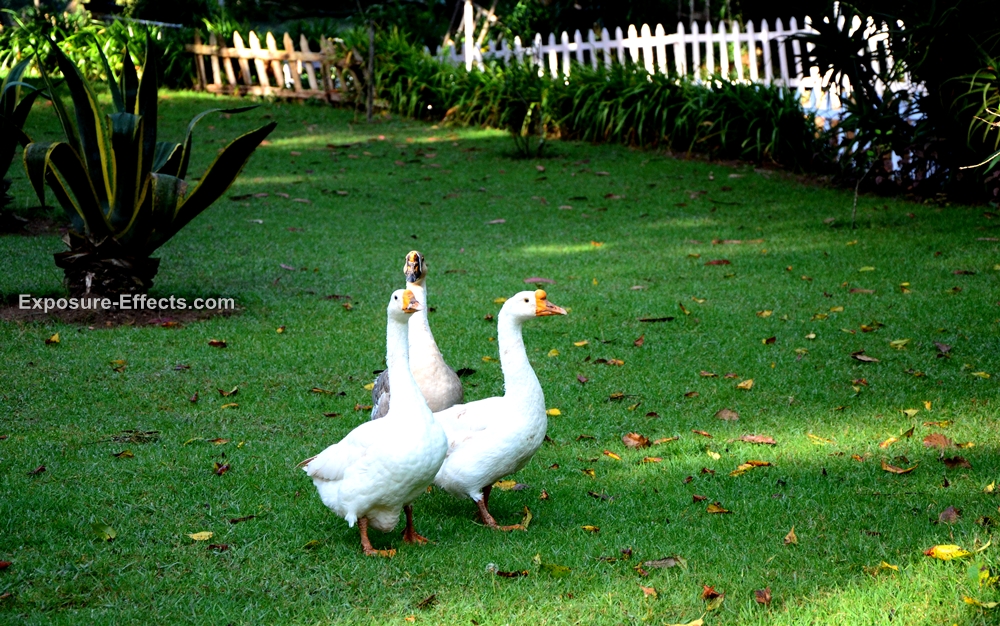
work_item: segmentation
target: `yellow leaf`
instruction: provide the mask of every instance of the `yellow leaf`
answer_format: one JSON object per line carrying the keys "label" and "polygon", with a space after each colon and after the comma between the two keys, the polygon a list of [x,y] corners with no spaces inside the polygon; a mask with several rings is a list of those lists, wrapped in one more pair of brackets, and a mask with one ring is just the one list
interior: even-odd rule
{"label": "yellow leaf", "polygon": [[224,409],[231,408],[236,408],[240,405],[237,403],[225,403],[227,404],[223,404],[220,408]]}
{"label": "yellow leaf", "polygon": [[640,589],[644,592],[644,597],[650,597],[657,598],[657,593],[654,587],[648,587],[640,585]]}
{"label": "yellow leaf", "polygon": [[594,286],[598,285],[598,280],[595,278],[592,279],[592,283]]}
{"label": "yellow leaf", "polygon": [[869,266],[866,266],[859,268],[858,272],[865,272],[874,271],[876,267]]}
{"label": "yellow leaf", "polygon": [[755,466],[749,463],[745,463],[740,465],[734,470],[728,474],[732,477],[739,476],[754,468]]}
{"label": "yellow leaf", "polygon": [[276,329],[276,333],[280,334],[284,333],[285,329],[285,326],[281,326]]}
{"label": "yellow leaf", "polygon": [[374,383],[368,383],[364,385],[363,384],[363,388],[368,391],[371,391],[374,387]]}
{"label": "yellow leaf", "polygon": [[507,298],[503,297],[498,297],[493,300],[494,305],[495,304],[502,304],[506,302]]}
{"label": "yellow leaf", "polygon": [[559,356],[560,352],[556,349],[551,349],[548,353],[549,358],[550,357],[554,357]]}
{"label": "yellow leaf", "polygon": [[993,481],[984,488],[983,491],[985,493],[990,494],[995,492],[996,485],[995,481]]}
{"label": "yellow leaf", "polygon": [[513,489],[518,483],[514,480],[501,480],[503,481],[496,481],[492,486],[503,491],[509,491]]}
{"label": "yellow leaf", "polygon": [[497,362],[497,359],[493,357],[487,356],[483,356],[482,358],[483,362]]}
{"label": "yellow leaf", "polygon": [[411,623],[415,623],[416,619],[416,615],[411,615],[404,618],[404,621]]}
{"label": "yellow leaf", "polygon": [[968,596],[962,596],[965,603],[985,609],[993,609],[1000,605],[1000,602],[982,602]]}
{"label": "yellow leaf", "polygon": [[205,531],[201,532],[193,533],[187,535],[192,539],[196,541],[205,541],[212,538],[214,535],[214,533],[210,531]]}
{"label": "yellow leaf", "polygon": [[887,448],[899,439],[896,437],[890,437],[879,444],[879,447],[883,449]]}
{"label": "yellow leaf", "polygon": [[879,566],[879,569],[889,569],[893,571],[897,571],[899,570],[898,566],[890,564],[884,561],[882,561]]}
{"label": "yellow leaf", "polygon": [[559,416],[561,415],[561,411],[557,408],[551,408],[546,410],[546,415],[552,417]]}
{"label": "yellow leaf", "polygon": [[901,339],[890,341],[890,347],[895,349],[900,350],[904,349],[911,340],[912,339],[907,338]]}
{"label": "yellow leaf", "polygon": [[820,313],[819,313],[812,316],[811,321],[815,321],[824,320],[828,318],[828,314]]}
{"label": "yellow leaf", "polygon": [[708,601],[705,607],[707,611],[711,611],[717,609],[723,602],[726,594],[722,594]]}
{"label": "yellow leaf", "polygon": [[857,244],[858,242],[858,240],[853,240],[846,243],[847,246],[852,246]]}
{"label": "yellow leaf", "polygon": [[764,318],[770,317],[773,313],[773,310],[761,310],[763,311],[759,311],[755,314],[759,317]]}
{"label": "yellow leaf", "polygon": [[603,454],[604,454],[612,459],[620,461],[621,457],[615,453],[604,449]]}
{"label": "yellow leaf", "polygon": [[597,526],[589,525],[585,525],[580,527],[587,532],[595,533],[599,532],[600,528]]}
{"label": "yellow leaf", "polygon": [[700,618],[693,621],[685,623],[681,623],[667,624],[664,626],[704,626],[704,622],[702,618]]}
{"label": "yellow leaf", "polygon": [[805,336],[806,339],[811,340],[815,340],[816,338],[816,334],[812,332]]}
{"label": "yellow leaf", "polygon": [[972,375],[975,376],[986,379],[990,379],[990,374],[980,371],[982,372],[973,372]]}
{"label": "yellow leaf", "polygon": [[957,545],[951,544],[945,544],[943,545],[936,545],[924,551],[924,555],[942,560],[950,560],[971,555],[972,553],[964,549]]}
{"label": "yellow leaf", "polygon": [[902,411],[906,416],[911,418],[915,416],[915,415],[919,413],[919,409],[903,409]]}
{"label": "yellow leaf", "polygon": [[706,299],[702,298],[692,297],[692,300],[699,304],[706,302]]}
{"label": "yellow leaf", "polygon": [[904,474],[912,472],[918,465],[916,464],[909,468],[902,468],[892,465],[888,463],[883,459],[881,462],[881,466],[884,471],[895,474]]}
{"label": "yellow leaf", "polygon": [[52,335],[52,336],[45,340],[45,344],[56,344],[60,343],[60,340],[59,333],[56,333]]}
{"label": "yellow leaf", "polygon": [[719,460],[721,457],[721,455],[709,449],[706,449],[706,454],[711,458],[715,460]]}
{"label": "yellow leaf", "polygon": [[836,442],[830,439],[826,439],[815,435],[811,433],[808,433],[807,436],[812,442],[818,445],[832,444]]}
{"label": "yellow leaf", "polygon": [[586,468],[581,470],[582,472],[591,477],[595,477],[595,470],[591,468]]}
{"label": "yellow leaf", "polygon": [[844,311],[844,307],[842,306],[836,306],[830,308],[830,312],[842,312]]}
{"label": "yellow leaf", "polygon": [[794,524],[787,535],[786,535],[783,540],[786,545],[793,544],[798,544],[798,540],[796,535],[794,531]]}
{"label": "yellow leaf", "polygon": [[583,341],[574,342],[573,346],[581,347],[585,346],[589,344],[589,340],[581,340]]}
{"label": "yellow leaf", "polygon": [[706,512],[710,514],[723,514],[732,513],[731,511],[726,509],[720,505],[715,503],[713,503],[708,505]]}
{"label": "yellow leaf", "polygon": [[748,379],[741,382],[736,385],[737,388],[745,390],[751,390],[754,384],[754,379]]}
{"label": "yellow leaf", "polygon": [[529,508],[526,506],[523,508],[524,512],[524,517],[519,525],[523,531],[527,529],[533,517]]}
{"label": "yellow leaf", "polygon": [[932,402],[930,401],[924,401],[923,403],[926,410],[929,411],[930,411],[932,406]]}

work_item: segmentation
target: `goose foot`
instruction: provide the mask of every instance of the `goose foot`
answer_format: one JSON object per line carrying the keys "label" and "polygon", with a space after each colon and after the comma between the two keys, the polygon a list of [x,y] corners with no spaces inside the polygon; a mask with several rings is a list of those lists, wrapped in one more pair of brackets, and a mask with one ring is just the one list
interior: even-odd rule
{"label": "goose foot", "polygon": [[373,548],[369,540],[367,532],[368,526],[368,521],[366,517],[360,517],[358,521],[362,547],[364,554],[368,556],[374,556],[390,558],[396,555],[396,549],[378,550]]}
{"label": "goose foot", "polygon": [[402,538],[404,542],[414,544],[426,544],[429,540],[416,532],[413,526],[413,518],[412,505],[404,505],[404,511],[406,515],[406,526],[403,533]]}
{"label": "goose foot", "polygon": [[481,520],[485,526],[492,529],[506,532],[516,530],[527,531],[526,527],[522,524],[507,525],[503,526],[499,525],[488,510],[486,502],[488,490],[484,488],[484,498],[476,502]]}

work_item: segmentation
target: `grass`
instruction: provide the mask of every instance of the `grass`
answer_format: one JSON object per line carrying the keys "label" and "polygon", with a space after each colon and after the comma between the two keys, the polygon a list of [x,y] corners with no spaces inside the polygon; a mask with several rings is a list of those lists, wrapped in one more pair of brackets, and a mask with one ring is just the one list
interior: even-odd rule
{"label": "grass", "polygon": [[[999,477],[997,417],[998,345],[997,270],[996,223],[981,208],[909,204],[895,199],[861,198],[858,231],[848,228],[851,194],[745,165],[681,161],[656,152],[559,142],[546,160],[514,160],[510,139],[498,133],[384,120],[370,127],[346,112],[317,106],[269,104],[246,115],[203,121],[192,172],[204,167],[221,140],[270,116],[280,124],[227,196],[267,192],[269,197],[221,201],[163,247],[154,296],[235,297],[243,313],[178,327],[97,328],[0,322],[0,521],[0,590],[0,623],[29,624],[126,623],[396,623],[561,624],[684,623],[703,615],[702,585],[726,592],[725,602],[705,616],[706,624],[989,624],[998,618],[962,603],[962,595],[997,601],[996,589],[977,589],[965,570],[975,561],[997,568],[997,545],[963,561],[943,562],[921,555],[934,544],[983,545],[993,533],[976,518],[997,518],[998,499],[982,490]],[[524,337],[551,408],[549,442],[516,478],[528,489],[494,493],[490,507],[500,523],[514,523],[528,506],[535,516],[527,533],[493,534],[474,522],[474,506],[437,490],[416,502],[417,530],[437,543],[423,547],[402,546],[397,534],[373,533],[375,546],[400,548],[393,560],[364,558],[353,530],[323,507],[297,462],[333,443],[366,418],[367,384],[384,357],[384,299],[401,284],[402,257],[415,247],[428,257],[433,329],[450,365],[478,370],[465,380],[469,400],[502,392],[492,324],[482,319],[533,276],[551,277],[550,299],[571,311],[566,318],[537,320]],[[0,295],[59,293],[61,276],[50,256],[62,248],[56,236],[1,238]],[[160,108],[165,135],[177,138],[194,112],[227,101],[174,91]],[[947,469],[921,440],[932,431],[976,446],[956,451],[972,468]],[[625,449],[620,438],[631,431],[679,440],[638,451]],[[687,566],[637,573],[634,565],[669,555],[683,555]],[[28,123],[41,138],[56,132],[52,113],[40,104]],[[159,430],[153,443],[115,443],[108,438],[126,429]],[[186,536],[202,530],[230,548],[220,553]],[[775,437],[774,448],[731,441],[750,433]],[[734,478],[729,472],[750,458],[774,463]],[[933,523],[949,504],[963,511],[955,525]],[[508,580],[486,572],[488,564],[530,575]],[[770,608],[755,604],[752,592],[768,586],[774,596]],[[13,190],[23,207],[30,195],[21,170]],[[113,543],[94,537],[94,522],[115,528]],[[880,469],[881,460],[915,469],[896,476]],[[712,417],[723,407],[740,412],[736,423]],[[559,578],[532,562],[571,567]],[[863,364],[850,356],[861,348],[880,362]],[[951,358],[937,358],[936,341],[952,345]],[[325,295],[350,294],[353,311]],[[866,573],[884,560],[900,570]],[[630,547],[632,559],[602,562]],[[716,500],[732,514],[706,514]],[[639,318],[668,316],[674,321],[644,324]],[[222,477],[212,473],[215,462],[231,465]],[[884,450],[877,444],[892,435],[901,440]],[[207,346],[212,338],[228,341],[226,350]],[[782,541],[794,524],[798,545]],[[216,393],[239,386],[235,399]],[[902,351],[888,342],[910,337]],[[622,358],[619,368],[594,362]],[[948,429],[922,425],[949,419]]]}

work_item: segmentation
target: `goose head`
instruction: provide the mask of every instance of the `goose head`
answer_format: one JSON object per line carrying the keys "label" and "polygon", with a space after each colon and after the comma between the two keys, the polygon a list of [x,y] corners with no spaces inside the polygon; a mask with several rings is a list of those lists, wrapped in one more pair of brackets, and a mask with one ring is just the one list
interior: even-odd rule
{"label": "goose head", "polygon": [[422,309],[423,305],[416,299],[412,291],[400,289],[393,292],[387,309],[389,318],[397,322],[406,323],[409,315]]}
{"label": "goose head", "polygon": [[415,250],[407,253],[404,266],[404,275],[408,286],[414,285],[422,287],[426,277],[427,269],[423,255],[419,252]]}
{"label": "goose head", "polygon": [[502,312],[507,312],[517,319],[522,321],[536,317],[555,315],[567,315],[566,310],[548,301],[546,292],[540,289],[533,291],[522,291],[507,300],[503,307]]}

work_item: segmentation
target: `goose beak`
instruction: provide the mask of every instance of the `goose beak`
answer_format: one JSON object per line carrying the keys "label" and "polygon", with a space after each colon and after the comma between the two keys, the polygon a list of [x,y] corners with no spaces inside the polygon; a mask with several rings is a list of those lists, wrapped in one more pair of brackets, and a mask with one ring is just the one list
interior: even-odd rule
{"label": "goose beak", "polygon": [[404,267],[404,273],[407,284],[413,284],[422,285],[426,275],[426,268],[423,256],[417,251],[411,251],[406,256]]}
{"label": "goose beak", "polygon": [[535,294],[536,306],[536,316],[565,315],[567,314],[566,310],[558,306],[553,304],[547,300],[547,293],[543,290],[536,290]]}
{"label": "goose beak", "polygon": [[418,301],[410,290],[406,290],[403,294],[403,300],[402,309],[404,313],[412,314],[422,309],[423,305]]}

